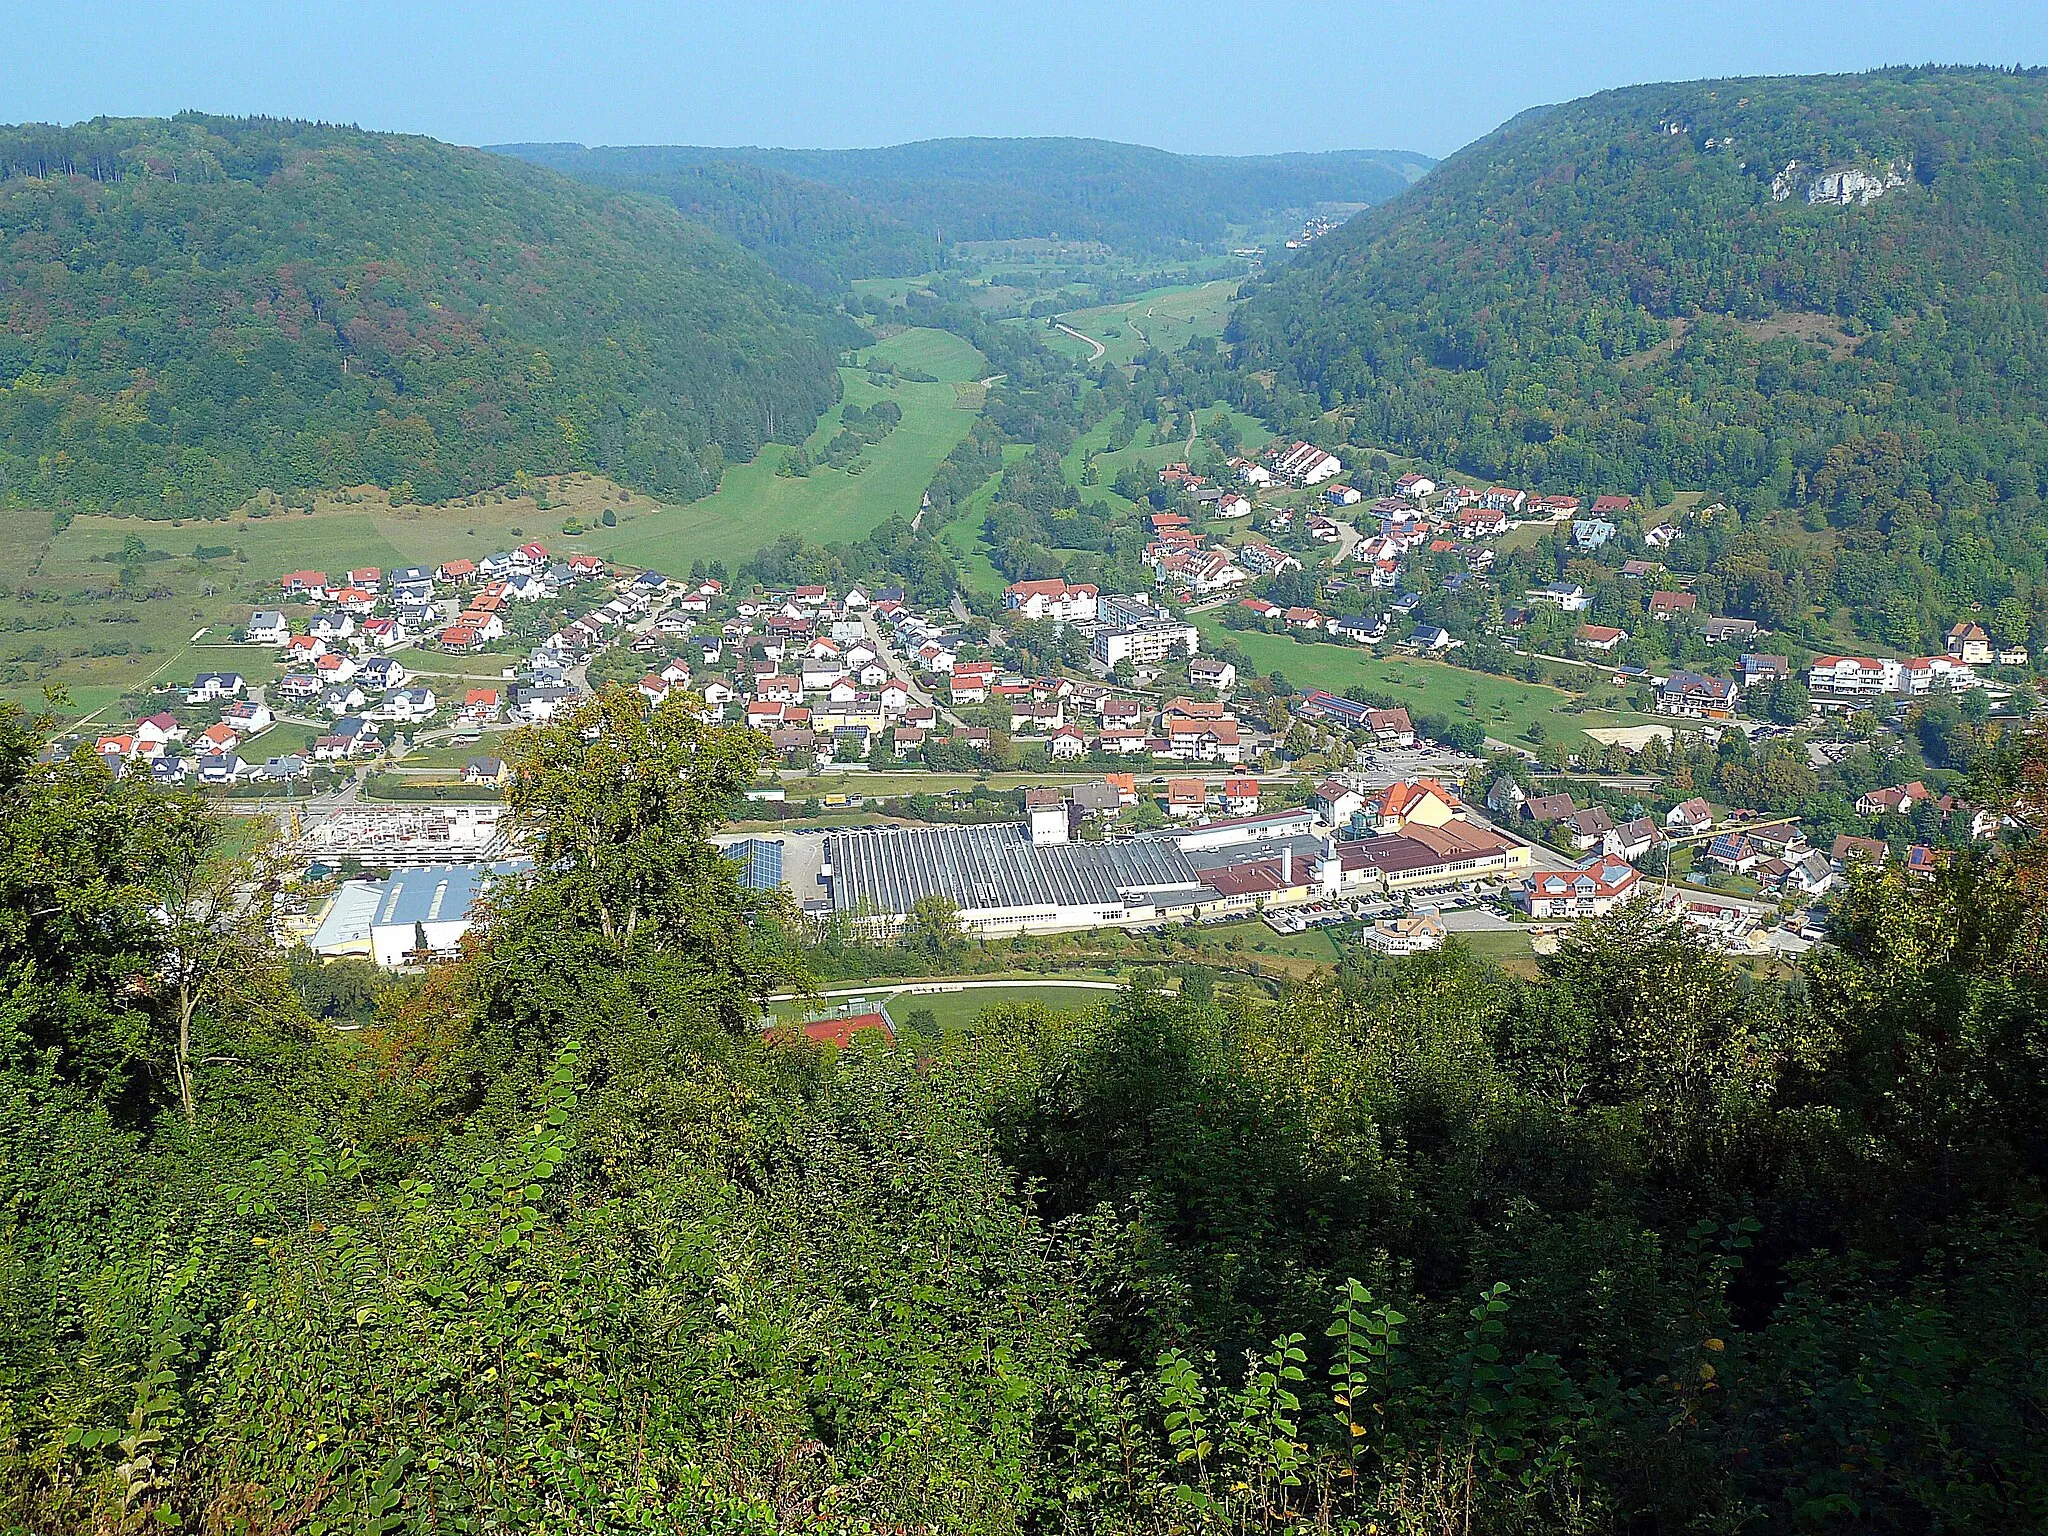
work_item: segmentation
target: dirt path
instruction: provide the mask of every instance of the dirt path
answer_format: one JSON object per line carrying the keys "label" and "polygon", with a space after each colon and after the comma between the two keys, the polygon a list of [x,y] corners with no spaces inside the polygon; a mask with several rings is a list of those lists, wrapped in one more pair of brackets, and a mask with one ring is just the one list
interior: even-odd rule
{"label": "dirt path", "polygon": [[1103,342],[1061,322],[1055,321],[1053,326],[1057,331],[1090,345],[1094,350],[1087,362],[1091,365],[1099,361],[1106,353],[1106,347]]}

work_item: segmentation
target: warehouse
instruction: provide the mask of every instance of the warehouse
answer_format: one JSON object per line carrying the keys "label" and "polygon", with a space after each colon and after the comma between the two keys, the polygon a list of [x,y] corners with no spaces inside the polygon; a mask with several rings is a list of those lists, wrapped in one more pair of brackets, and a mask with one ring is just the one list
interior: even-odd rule
{"label": "warehouse", "polygon": [[397,969],[454,953],[472,922],[475,904],[493,879],[531,867],[524,861],[507,861],[496,865],[442,864],[398,869],[385,881],[346,881],[329,903],[307,945],[322,957],[366,956],[385,969]]}

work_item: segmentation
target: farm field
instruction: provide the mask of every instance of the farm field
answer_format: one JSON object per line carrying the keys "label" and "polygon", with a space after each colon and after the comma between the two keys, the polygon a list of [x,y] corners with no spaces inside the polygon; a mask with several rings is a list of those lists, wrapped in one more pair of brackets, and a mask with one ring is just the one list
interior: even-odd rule
{"label": "farm field", "polygon": [[[768,447],[750,464],[729,466],[719,490],[701,501],[622,518],[617,528],[596,530],[577,546],[625,563],[684,569],[697,559],[736,563],[787,532],[819,542],[858,539],[893,513],[912,518],[936,467],[971,428],[975,412],[962,407],[960,385],[972,385],[986,365],[979,353],[951,333],[910,329],[888,338],[872,350],[893,364],[937,375],[938,383],[902,383],[892,390],[870,384],[863,370],[841,369],[846,404],[866,406],[890,398],[903,409],[903,419],[893,432],[865,452],[870,466],[857,476],[821,466],[806,478],[778,476],[785,455],[781,447]],[[839,429],[842,406],[824,416],[808,444],[816,455]]]}
{"label": "farm field", "polygon": [[1340,694],[1347,687],[1361,686],[1395,696],[1411,709],[1478,721],[1491,736],[1505,740],[1521,738],[1531,724],[1540,720],[1551,737],[1578,746],[1592,745],[1583,727],[1645,723],[1646,717],[1625,709],[1587,709],[1580,713],[1569,712],[1583,703],[1578,696],[1553,687],[1477,672],[1421,657],[1381,657],[1331,644],[1302,644],[1282,636],[1227,630],[1213,614],[1194,616],[1197,626],[1208,640],[1227,639],[1245,652],[1263,674],[1279,670],[1293,686],[1320,688]]}

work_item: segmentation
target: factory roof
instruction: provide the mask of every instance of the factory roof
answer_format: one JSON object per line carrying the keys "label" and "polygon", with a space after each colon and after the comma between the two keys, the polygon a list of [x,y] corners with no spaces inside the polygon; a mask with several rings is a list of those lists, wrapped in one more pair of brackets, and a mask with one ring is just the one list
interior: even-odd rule
{"label": "factory roof", "polygon": [[947,896],[963,913],[1082,906],[1124,906],[1126,893],[1148,893],[1197,886],[1195,868],[1175,843],[1164,839],[1034,846],[1021,825],[1000,825],[847,830],[831,834],[827,845],[834,906],[836,910],[902,914],[922,895]]}

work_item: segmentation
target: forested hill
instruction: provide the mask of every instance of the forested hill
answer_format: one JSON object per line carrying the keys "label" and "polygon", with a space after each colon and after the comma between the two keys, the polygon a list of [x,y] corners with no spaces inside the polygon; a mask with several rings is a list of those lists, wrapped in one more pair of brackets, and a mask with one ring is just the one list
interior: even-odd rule
{"label": "forested hill", "polygon": [[835,187],[737,158],[685,159],[695,152],[586,150],[575,145],[521,145],[494,151],[536,163],[596,185],[664,198],[690,218],[719,229],[759,256],[784,278],[824,292],[840,291],[855,278],[913,275],[933,270],[940,262],[938,238]]}
{"label": "forested hill", "polygon": [[[573,144],[501,145],[500,150],[586,179],[682,193],[676,199],[700,198],[706,214],[751,245],[749,210],[738,206],[729,217],[706,179],[746,165],[796,179],[812,188],[813,218],[851,214],[842,198],[867,215],[866,237],[880,243],[898,232],[929,242],[1052,237],[1099,240],[1126,251],[1156,253],[1215,247],[1236,228],[1282,213],[1327,204],[1374,204],[1396,195],[1425,173],[1433,162],[1417,153],[1367,150],[1251,157],[1200,157],[1098,140],[1063,138],[959,138],[856,151],[661,146],[588,149]],[[793,195],[787,183],[776,183],[778,196]],[[851,275],[885,275],[879,267]]]}
{"label": "forested hill", "polygon": [[1522,116],[1445,163],[1412,193],[1326,237],[1254,292],[1234,323],[1247,372],[1315,398],[1290,405],[1355,406],[1360,436],[1533,487],[1651,489],[1660,482],[1750,492],[1758,502],[1792,502],[1838,444],[1840,461],[1904,455],[1908,478],[1943,504],[1989,475],[2005,496],[2033,494],[2048,453],[2048,72],[1892,70],[1857,76],[1729,80],[1623,89]]}
{"label": "forested hill", "polygon": [[592,188],[536,167],[423,139],[305,123],[184,116],[169,120],[99,120],[73,128],[0,128],[0,495],[55,506],[172,516],[220,514],[254,492],[373,482],[437,499],[545,471],[600,468],[652,493],[687,498],[711,490],[726,459],[749,458],[766,439],[799,440],[837,395],[836,351],[853,333],[730,241],[657,202]]}

